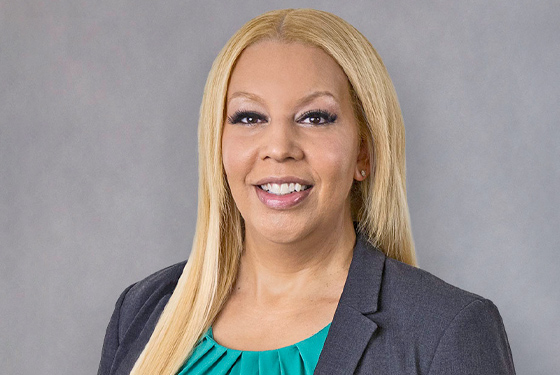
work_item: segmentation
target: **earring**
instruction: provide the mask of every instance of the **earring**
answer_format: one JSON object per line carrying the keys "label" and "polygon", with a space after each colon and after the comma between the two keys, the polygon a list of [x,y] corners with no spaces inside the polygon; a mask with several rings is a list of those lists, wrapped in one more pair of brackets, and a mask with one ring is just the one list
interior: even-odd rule
{"label": "earring", "polygon": [[360,174],[361,174],[362,177],[366,177],[366,173],[365,170],[361,170]]}

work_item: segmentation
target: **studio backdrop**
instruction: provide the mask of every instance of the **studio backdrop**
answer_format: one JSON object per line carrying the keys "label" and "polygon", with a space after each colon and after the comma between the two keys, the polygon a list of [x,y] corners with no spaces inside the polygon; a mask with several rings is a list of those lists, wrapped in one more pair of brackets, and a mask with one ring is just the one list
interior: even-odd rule
{"label": "studio backdrop", "polygon": [[95,374],[99,362],[103,336],[116,300],[123,288],[157,270],[188,258],[195,226],[197,194],[197,121],[204,83],[212,61],[230,36],[244,23],[261,12],[282,7],[310,7],[331,11],[351,23],[370,40],[385,62],[395,84],[405,120],[407,147],[408,196],[419,265],[446,281],[490,299],[498,306],[508,333],[518,374],[560,374],[560,125],[560,46],[560,2],[555,0],[427,1],[178,1],[0,0],[0,374]]}

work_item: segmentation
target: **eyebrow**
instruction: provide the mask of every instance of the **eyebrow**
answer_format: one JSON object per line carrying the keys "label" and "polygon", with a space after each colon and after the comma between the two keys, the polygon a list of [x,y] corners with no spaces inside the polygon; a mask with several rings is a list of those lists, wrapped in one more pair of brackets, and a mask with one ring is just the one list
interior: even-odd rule
{"label": "eyebrow", "polygon": [[336,102],[338,102],[337,97],[336,99],[335,95],[328,91],[316,91],[304,97],[297,102],[297,107],[300,107],[305,105],[309,103],[315,99],[319,97],[326,96],[331,98]]}
{"label": "eyebrow", "polygon": [[[331,98],[337,102],[338,101],[335,95],[328,91],[316,91],[298,100],[296,104],[296,107],[304,106],[315,99],[319,97],[326,96]],[[231,97],[227,100],[227,104],[228,103],[235,98],[240,97],[244,97],[253,101],[260,102],[258,103],[264,104],[264,100],[259,96],[255,94],[250,93],[241,91],[239,91],[232,94]]]}
{"label": "eyebrow", "polygon": [[229,99],[227,101],[227,105],[232,100],[238,97],[243,97],[260,103],[262,104],[265,102],[258,95],[249,93],[247,92],[240,91],[233,93]]}

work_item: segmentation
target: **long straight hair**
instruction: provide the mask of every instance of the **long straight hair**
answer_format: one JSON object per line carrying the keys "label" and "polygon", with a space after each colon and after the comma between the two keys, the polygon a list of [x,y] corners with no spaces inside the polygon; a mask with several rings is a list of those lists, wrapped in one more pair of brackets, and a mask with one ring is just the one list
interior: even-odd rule
{"label": "long straight hair", "polygon": [[212,323],[227,299],[237,276],[239,261],[243,246],[243,221],[229,190],[222,164],[221,142],[229,78],[238,58],[246,47],[263,40],[301,43],[321,48],[339,64],[348,78],[361,140],[367,146],[371,168],[368,178],[361,182],[355,182],[351,192],[353,218],[370,241],[388,256],[412,265],[416,264],[406,196],[405,171],[405,141],[403,120],[394,87],[380,58],[366,38],[352,26],[340,18],[327,12],[309,9],[284,9],[265,13],[249,21],[230,39],[214,61],[206,83],[201,106],[198,131],[199,163],[198,207],[196,231],[188,263],[149,340],[131,372],[136,375],[176,374],[189,356],[197,342]]}

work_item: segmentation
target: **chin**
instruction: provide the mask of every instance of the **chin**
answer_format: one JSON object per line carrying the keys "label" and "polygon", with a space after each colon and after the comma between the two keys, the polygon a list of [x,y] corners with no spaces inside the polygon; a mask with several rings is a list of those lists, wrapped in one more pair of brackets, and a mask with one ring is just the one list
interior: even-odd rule
{"label": "chin", "polygon": [[274,243],[281,244],[288,244],[296,242],[306,237],[312,230],[312,224],[307,220],[296,220],[292,217],[269,218],[258,222],[251,226],[251,230],[255,231],[256,236],[260,237]]}

